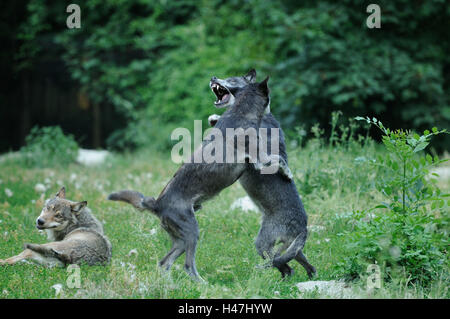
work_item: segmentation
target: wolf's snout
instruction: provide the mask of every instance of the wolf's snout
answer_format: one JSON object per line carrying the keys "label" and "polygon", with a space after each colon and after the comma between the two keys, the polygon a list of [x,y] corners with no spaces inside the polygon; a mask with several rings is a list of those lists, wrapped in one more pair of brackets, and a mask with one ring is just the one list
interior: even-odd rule
{"label": "wolf's snout", "polygon": [[213,76],[211,79],[211,81],[216,81],[217,79],[217,77]]}
{"label": "wolf's snout", "polygon": [[41,226],[45,224],[45,221],[43,219],[39,218],[38,218],[36,222],[38,226]]}

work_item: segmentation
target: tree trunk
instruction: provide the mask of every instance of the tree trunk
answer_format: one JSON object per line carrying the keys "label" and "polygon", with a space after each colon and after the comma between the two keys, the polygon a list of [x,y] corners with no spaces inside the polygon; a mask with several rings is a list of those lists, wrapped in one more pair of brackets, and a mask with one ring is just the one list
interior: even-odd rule
{"label": "tree trunk", "polygon": [[20,144],[24,146],[26,137],[29,133],[31,128],[30,126],[31,120],[30,121],[31,116],[30,93],[30,80],[27,74],[22,77],[22,108],[21,119],[20,124],[21,122],[20,135]]}

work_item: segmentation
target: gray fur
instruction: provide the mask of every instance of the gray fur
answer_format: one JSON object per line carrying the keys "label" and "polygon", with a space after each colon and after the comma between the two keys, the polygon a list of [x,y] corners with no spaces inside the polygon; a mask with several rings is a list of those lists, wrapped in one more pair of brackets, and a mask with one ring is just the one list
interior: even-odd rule
{"label": "gray fur", "polygon": [[[314,275],[316,270],[307,260],[302,252],[307,236],[307,216],[293,179],[288,181],[279,174],[262,174],[252,167],[248,167],[239,180],[249,196],[262,212],[262,220],[261,227],[255,242],[258,253],[264,258],[269,257],[272,261],[273,265],[279,269],[283,276],[293,274],[292,270],[287,263],[294,258],[305,268],[310,278]],[[279,153],[286,163],[288,162],[284,137],[281,127],[270,112],[265,114],[261,122],[261,127],[267,128],[270,134],[270,128],[279,128]],[[239,89],[245,89],[245,82],[248,86],[254,79],[257,73],[252,69],[253,78],[248,81],[248,75],[242,77],[238,80],[234,77],[219,81],[225,87],[228,83],[235,88],[235,83],[241,83]],[[218,121],[221,117],[214,114],[209,117],[210,125],[214,126],[214,120]],[[279,241],[282,245],[280,250],[274,252],[274,246]],[[283,249],[287,249],[284,254],[280,255]]]}
{"label": "gray fur", "polygon": [[[196,163],[192,161],[182,165],[169,182],[156,200],[152,197],[146,197],[135,191],[122,191],[111,194],[107,199],[124,201],[139,209],[144,207],[157,215],[161,221],[161,225],[169,234],[172,240],[172,248],[159,264],[164,270],[169,270],[174,262],[181,254],[186,253],[185,270],[194,280],[202,280],[197,271],[195,263],[195,254],[199,233],[198,224],[195,218],[194,212],[201,207],[201,203],[217,195],[225,188],[233,184],[251,164],[245,163]],[[228,108],[216,125],[226,140],[226,128],[258,128],[268,102],[268,90],[267,81],[248,85],[235,96],[235,102],[233,106]],[[207,138],[203,141],[202,148],[212,142]],[[225,142],[223,155],[226,156]]]}
{"label": "gray fur", "polygon": [[90,209],[86,207],[87,202],[75,202],[65,199],[65,190],[63,187],[54,198],[47,200],[44,208],[41,214],[36,221],[38,229],[46,230],[48,235],[49,239],[55,241],[44,244],[25,244],[25,250],[19,255],[4,260],[0,260],[0,264],[13,264],[25,259],[29,259],[45,266],[51,266],[55,265],[64,266],[71,264],[76,264],[85,263],[89,265],[104,264],[109,263],[111,256],[111,245],[108,239],[103,233],[103,228],[101,224],[91,213]]}

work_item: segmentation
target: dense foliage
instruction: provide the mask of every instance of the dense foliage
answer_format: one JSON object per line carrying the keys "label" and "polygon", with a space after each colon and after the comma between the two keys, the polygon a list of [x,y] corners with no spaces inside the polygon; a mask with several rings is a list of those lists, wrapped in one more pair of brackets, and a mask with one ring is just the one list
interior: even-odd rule
{"label": "dense foliage", "polygon": [[213,75],[220,77],[241,74],[254,67],[262,74],[271,76],[272,110],[288,131],[304,125],[307,129],[317,122],[326,127],[330,112],[339,108],[347,116],[358,114],[373,114],[391,126],[421,129],[432,126],[447,127],[450,119],[450,59],[449,55],[450,43],[447,32],[450,28],[450,6],[443,0],[421,2],[399,1],[381,1],[381,29],[369,29],[366,25],[368,1],[331,1],[196,1],[91,0],[81,3],[82,28],[69,30],[65,27],[67,2],[31,0],[27,3],[28,17],[19,30],[20,47],[17,53],[18,71],[29,68],[45,59],[62,57],[71,77],[89,97],[92,102],[117,109],[127,118],[128,126],[116,130],[109,138],[109,145],[121,148],[153,144],[165,147],[170,144],[170,130],[177,126],[191,127],[194,118],[206,120],[208,114],[218,111],[212,107],[213,97],[208,88],[208,80]]}

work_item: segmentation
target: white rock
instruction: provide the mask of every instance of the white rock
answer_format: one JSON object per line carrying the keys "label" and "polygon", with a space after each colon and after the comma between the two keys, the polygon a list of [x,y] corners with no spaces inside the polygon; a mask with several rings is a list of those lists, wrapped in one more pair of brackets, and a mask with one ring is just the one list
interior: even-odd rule
{"label": "white rock", "polygon": [[77,160],[78,163],[88,166],[93,166],[101,164],[105,161],[106,158],[109,154],[109,152],[104,150],[96,150],[80,149],[78,153]]}
{"label": "white rock", "polygon": [[39,193],[44,193],[46,190],[46,186],[43,184],[39,183],[35,185],[34,190]]}
{"label": "white rock", "polygon": [[129,257],[133,256],[131,255],[136,255],[137,257],[138,253],[137,249],[132,249],[132,251],[131,249],[127,255]]}
{"label": "white rock", "polygon": [[249,196],[244,196],[246,197],[239,198],[235,200],[232,204],[230,208],[233,210],[236,209],[241,209],[246,212],[249,211],[253,211],[257,212],[259,211],[258,208],[250,198]]}
{"label": "white rock", "polygon": [[330,280],[332,281],[310,281],[298,283],[296,285],[298,289],[302,292],[312,292],[317,289],[318,293],[322,295],[326,295],[332,297],[350,298],[355,297],[350,287],[348,287],[346,283],[338,281]]}
{"label": "white rock", "polygon": [[435,173],[439,175],[439,177],[433,176],[441,180],[449,180],[450,178],[450,167],[448,166],[444,166],[446,167],[438,167],[432,170],[431,169],[430,175],[433,173]]}
{"label": "white rock", "polygon": [[13,192],[8,188],[6,188],[5,191],[6,196],[8,197],[12,197],[13,196]]}
{"label": "white rock", "polygon": [[50,287],[55,290],[55,296],[58,296],[60,294],[63,287],[63,285],[61,284],[56,284]]}

